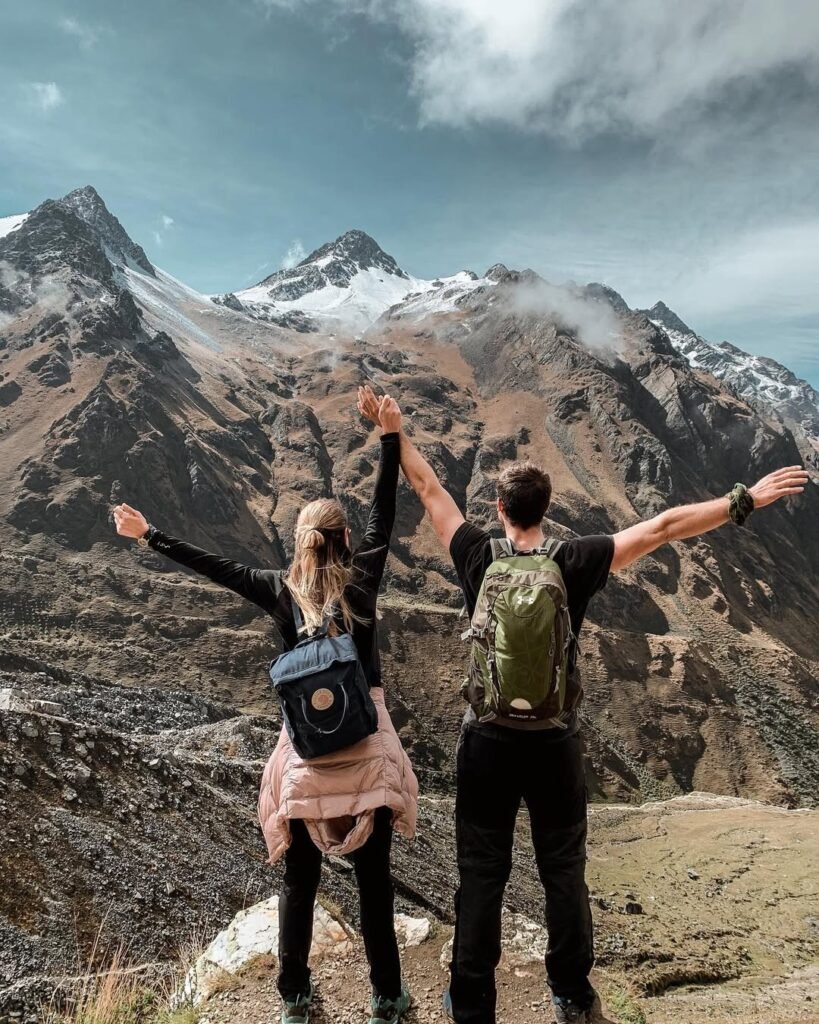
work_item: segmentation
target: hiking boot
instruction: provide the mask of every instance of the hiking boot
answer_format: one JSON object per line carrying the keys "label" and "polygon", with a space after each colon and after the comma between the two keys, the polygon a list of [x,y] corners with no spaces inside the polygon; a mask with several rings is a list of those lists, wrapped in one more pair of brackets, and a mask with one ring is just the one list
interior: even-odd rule
{"label": "hiking boot", "polygon": [[443,994],[443,1009],[447,1019],[454,1022],[454,1017],[452,1000],[450,992],[448,988]]}
{"label": "hiking boot", "polygon": [[309,1024],[310,1016],[310,1007],[313,1001],[314,989],[311,981],[307,994],[303,995],[299,994],[294,1000],[284,999],[284,1007],[282,1011],[281,1024]]}
{"label": "hiking boot", "polygon": [[599,1005],[597,998],[590,1006],[582,1006],[570,1000],[559,998],[553,998],[553,1007],[556,1024],[592,1024],[595,1007]]}
{"label": "hiking boot", "polygon": [[390,1024],[399,1020],[411,1005],[411,996],[408,987],[403,983],[400,996],[394,1000],[389,1000],[377,995],[373,994],[371,1001],[371,1016],[369,1024]]}

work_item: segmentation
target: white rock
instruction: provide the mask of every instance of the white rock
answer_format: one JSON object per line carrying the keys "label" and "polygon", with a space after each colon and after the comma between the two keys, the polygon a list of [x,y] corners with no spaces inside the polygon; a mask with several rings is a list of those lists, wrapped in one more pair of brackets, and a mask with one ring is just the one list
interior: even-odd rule
{"label": "white rock", "polygon": [[426,917],[415,918],[400,913],[395,915],[395,929],[398,943],[406,947],[419,946],[429,938],[431,929],[431,922]]}
{"label": "white rock", "polygon": [[64,706],[56,702],[45,700],[35,700],[33,704],[35,711],[42,714],[52,716],[62,716],[64,713]]}
{"label": "white rock", "polygon": [[11,688],[0,688],[0,710],[20,712],[27,712],[32,710],[32,705],[25,698],[21,691]]}
{"label": "white rock", "polygon": [[548,942],[548,937],[545,927],[520,914],[509,912],[504,908],[502,919],[502,954],[501,965],[507,969],[515,969],[538,962],[543,963]]}
{"label": "white rock", "polygon": [[[278,896],[274,896],[238,913],[224,931],[219,932],[191,969],[177,998],[178,1002],[193,1002],[196,1006],[214,990],[225,973],[236,974],[258,956],[277,955],[279,931]],[[315,958],[328,953],[342,955],[349,952],[354,933],[350,927],[332,917],[324,907],[317,903],[314,914],[314,927],[311,957]]]}
{"label": "white rock", "polygon": [[[548,939],[545,927],[533,921],[524,915],[513,913],[504,908],[502,918],[502,949],[501,966],[505,969],[513,971],[537,963],[542,963],[545,956]],[[442,968],[448,968],[452,958],[453,942],[451,937],[444,946],[441,953],[440,961]]]}

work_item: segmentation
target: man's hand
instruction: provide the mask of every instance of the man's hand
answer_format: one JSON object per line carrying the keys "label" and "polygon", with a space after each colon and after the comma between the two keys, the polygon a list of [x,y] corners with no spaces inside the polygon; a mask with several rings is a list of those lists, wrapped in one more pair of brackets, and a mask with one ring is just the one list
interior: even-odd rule
{"label": "man's hand", "polygon": [[784,496],[803,493],[805,485],[809,480],[809,474],[800,466],[791,466],[770,473],[748,490],[753,500],[755,509],[759,509],[771,504]]}
{"label": "man's hand", "polygon": [[113,513],[117,534],[134,539],[139,539],[147,533],[149,525],[143,514],[124,503],[113,507]]}
{"label": "man's hand", "polygon": [[390,395],[385,395],[381,401],[379,411],[379,418],[380,424],[384,433],[395,433],[400,431],[402,422],[402,414],[400,408],[395,400]]}

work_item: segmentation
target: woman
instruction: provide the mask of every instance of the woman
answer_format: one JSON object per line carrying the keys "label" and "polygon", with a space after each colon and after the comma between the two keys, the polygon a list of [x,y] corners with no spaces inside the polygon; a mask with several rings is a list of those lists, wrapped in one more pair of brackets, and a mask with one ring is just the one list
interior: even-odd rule
{"label": "woman", "polygon": [[373,500],[364,537],[353,551],[345,513],[336,499],[321,499],[304,506],[296,522],[294,562],[286,571],[250,568],[170,537],[149,524],[139,512],[124,504],[113,509],[117,532],[149,546],[253,601],[273,617],[287,651],[300,641],[293,608],[298,605],[306,634],[317,630],[330,615],[332,632],[351,632],[378,714],[378,732],[344,750],[305,762],[296,754],[285,728],[264,773],[259,802],[260,818],[272,863],[284,855],[285,869],[279,904],[279,988],[283,1001],[282,1024],[308,1024],[313,991],[308,959],[311,944],[314,906],[320,878],[322,853],[347,854],[353,861],[360,894],[362,931],[373,987],[371,1024],[397,1021],[410,1006],[410,995],[402,980],[394,924],[390,856],[392,830],[414,836],[417,805],[417,781],[385,708],[376,627],[376,605],[394,521],[399,463],[400,409],[394,400],[385,396],[380,405],[381,453]]}

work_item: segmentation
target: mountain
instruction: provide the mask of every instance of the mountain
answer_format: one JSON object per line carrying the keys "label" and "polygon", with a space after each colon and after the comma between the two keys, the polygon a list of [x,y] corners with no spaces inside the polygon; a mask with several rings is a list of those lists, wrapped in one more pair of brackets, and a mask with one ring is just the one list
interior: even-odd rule
{"label": "mountain", "polygon": [[[408,277],[364,235],[318,250],[299,268],[263,283],[272,313],[309,318],[311,330],[261,317],[254,303],[218,304],[149,263],[91,188],[39,205],[0,237],[0,488],[0,810],[0,1008],[39,990],[75,956],[75,919],[84,922],[83,942],[107,919],[115,929],[133,917],[138,953],[151,962],[166,956],[198,919],[224,920],[280,877],[254,858],[252,781],[279,733],[280,717],[264,671],[277,642],[268,620],[251,606],[114,535],[109,507],[124,499],[170,533],[253,565],[282,565],[290,554],[297,510],[308,500],[332,492],[344,502],[354,534],[365,524],[379,446],[375,434],[354,412],[355,386],[366,380],[399,396],[410,431],[472,521],[492,528],[494,478],[508,459],[533,458],[549,468],[555,491],[547,528],[556,537],[616,530],[677,503],[701,500],[798,460],[806,439],[754,391],[747,396],[683,355],[671,332],[603,285],[555,288],[532,273],[502,267],[421,283]],[[667,547],[611,580],[590,605],[581,651],[587,696],[583,711],[589,792],[596,801],[661,800],[697,789],[805,808],[819,792],[816,623],[819,613],[819,492],[811,486],[801,498],[761,512],[747,524]],[[383,600],[382,654],[390,711],[422,781],[424,835],[450,842],[452,762],[463,706],[458,692],[464,660],[458,579],[403,481]],[[452,879],[424,841],[398,848],[395,875],[402,901],[446,919]],[[350,899],[349,872],[335,862],[326,869],[333,898]],[[508,894],[512,905],[531,901],[531,885],[517,874]],[[363,283],[375,281],[396,291],[372,303]],[[664,955],[646,945],[646,973]]]}
{"label": "mountain", "polygon": [[663,328],[673,345],[687,360],[692,367],[706,371],[728,386],[732,391],[768,416],[776,418],[793,431],[803,457],[811,465],[819,467],[819,392],[780,363],[768,357],[751,355],[728,342],[712,344],[694,332],[664,302],[658,302],[645,313],[654,323]]}
{"label": "mountain", "polygon": [[[294,267],[275,272],[253,287],[237,292],[214,297],[215,302],[258,319],[302,331],[365,331],[388,309],[408,296],[431,292],[445,286],[443,281],[427,281],[411,277],[364,231],[351,230],[317,249]],[[465,272],[447,280],[451,283],[474,278],[474,274]]]}

